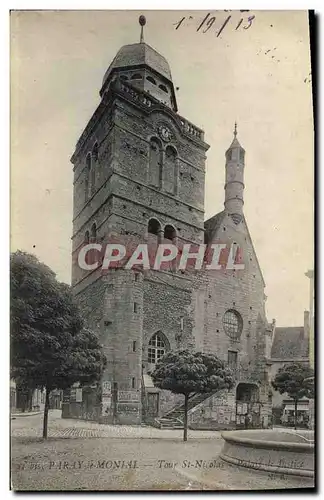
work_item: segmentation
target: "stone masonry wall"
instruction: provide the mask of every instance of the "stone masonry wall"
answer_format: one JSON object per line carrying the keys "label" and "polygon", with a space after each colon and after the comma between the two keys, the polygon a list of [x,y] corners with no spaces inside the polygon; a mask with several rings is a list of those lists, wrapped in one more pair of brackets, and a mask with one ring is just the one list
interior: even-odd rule
{"label": "stone masonry wall", "polygon": [[[224,243],[229,246],[235,242],[241,247],[245,270],[230,270],[224,269],[212,271],[205,271],[198,279],[202,285],[195,290],[195,308],[194,331],[196,349],[214,353],[226,362],[228,361],[228,351],[237,351],[237,368],[235,372],[236,382],[255,383],[259,390],[261,405],[261,417],[265,426],[268,424],[268,416],[271,411],[268,398],[270,384],[266,362],[266,331],[268,326],[265,315],[264,300],[264,284],[245,221],[235,225],[231,218],[227,214],[211,240],[215,243]],[[214,421],[213,426],[217,428],[217,415],[222,415],[219,423],[223,424],[227,404],[214,404],[210,398],[192,413],[193,422],[197,427],[197,419],[201,422]],[[240,338],[236,340],[230,338],[224,331],[223,320],[225,312],[231,308],[239,312],[243,321],[243,329]],[[229,428],[236,424],[231,421],[227,423]],[[232,408],[232,413],[236,411],[234,402]],[[221,261],[227,263],[221,255]],[[235,389],[233,395],[235,402]]]}

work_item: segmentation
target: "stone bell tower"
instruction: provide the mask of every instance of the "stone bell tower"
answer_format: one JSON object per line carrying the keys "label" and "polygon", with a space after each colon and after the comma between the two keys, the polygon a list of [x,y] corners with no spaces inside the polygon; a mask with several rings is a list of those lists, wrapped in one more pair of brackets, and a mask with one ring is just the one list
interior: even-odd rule
{"label": "stone bell tower", "polygon": [[[205,156],[208,146],[204,141],[204,132],[179,115],[170,68],[166,59],[144,41],[143,28],[146,19],[142,15],[139,20],[141,27],[140,42],[121,47],[105,73],[100,91],[101,101],[82,133],[71,160],[74,166],[74,187],[72,253],[72,283],[74,292],[82,307],[89,327],[97,332],[107,358],[107,368],[104,375],[101,401],[97,401],[97,414],[92,418],[123,423],[139,423],[142,419],[142,408],[147,392],[143,378],[164,350],[174,348],[180,337],[184,344],[192,338],[192,327],[190,302],[191,282],[180,273],[161,271],[134,272],[119,268],[102,272],[100,265],[94,270],[81,269],[78,263],[78,254],[84,243],[94,242],[106,245],[113,233],[115,240],[132,238],[141,243],[155,244],[163,239],[180,243],[200,243],[204,241],[204,202]],[[154,400],[152,407],[158,406]]]}

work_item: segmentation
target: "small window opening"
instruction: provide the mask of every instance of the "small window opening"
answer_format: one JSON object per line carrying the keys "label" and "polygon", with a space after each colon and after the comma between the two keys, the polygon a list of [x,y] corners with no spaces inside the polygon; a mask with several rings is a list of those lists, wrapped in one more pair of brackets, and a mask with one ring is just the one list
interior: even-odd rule
{"label": "small window opening", "polygon": [[166,93],[168,93],[168,90],[166,86],[162,84],[158,86],[160,87],[159,88]]}
{"label": "small window opening", "polygon": [[237,359],[238,353],[235,351],[230,351],[229,349],[228,354],[228,363],[230,367],[235,368],[236,368],[237,364]]}
{"label": "small window opening", "polygon": [[154,78],[150,76],[147,76],[146,79],[147,80],[153,84],[156,85],[156,82]]}
{"label": "small window opening", "polygon": [[170,225],[166,225],[164,231],[164,238],[173,241],[176,237],[176,231],[174,227]]}
{"label": "small window opening", "polygon": [[155,219],[150,219],[148,225],[148,233],[156,235],[156,236],[160,234],[159,233],[161,229],[160,223]]}

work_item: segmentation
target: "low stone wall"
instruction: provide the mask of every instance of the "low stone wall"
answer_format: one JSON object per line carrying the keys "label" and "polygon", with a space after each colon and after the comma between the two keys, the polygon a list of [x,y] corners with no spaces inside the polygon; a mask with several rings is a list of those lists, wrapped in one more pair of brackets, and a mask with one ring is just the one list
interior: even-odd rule
{"label": "low stone wall", "polygon": [[241,431],[225,432],[221,434],[225,442],[220,457],[225,461],[232,464],[253,469],[277,473],[307,477],[314,477],[314,446],[313,437],[309,436],[308,438],[298,433],[286,433],[275,431],[266,431],[255,430],[251,431]]}
{"label": "low stone wall", "polygon": [[79,419],[93,421],[99,421],[101,414],[101,406],[95,406],[90,409],[83,404],[85,403],[79,402],[62,402],[62,418]]}
{"label": "low stone wall", "polygon": [[129,413],[130,404],[127,405],[127,412],[122,413],[121,411],[114,416],[111,409],[104,415],[102,415],[102,409],[101,405],[97,405],[90,408],[81,402],[64,402],[62,405],[62,418],[77,419],[97,422],[102,424],[137,425],[141,425],[141,416],[137,405],[133,405],[133,413]]}
{"label": "low stone wall", "polygon": [[206,419],[200,422],[193,422],[189,424],[189,428],[193,430],[235,430],[236,428],[236,424],[232,422],[226,424],[224,423],[218,423],[217,421],[210,419]]}

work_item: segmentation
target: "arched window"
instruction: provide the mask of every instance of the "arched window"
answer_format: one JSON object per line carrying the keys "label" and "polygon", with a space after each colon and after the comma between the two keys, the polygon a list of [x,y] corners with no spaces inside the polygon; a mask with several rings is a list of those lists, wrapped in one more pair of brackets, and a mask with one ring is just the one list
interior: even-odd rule
{"label": "arched window", "polygon": [[98,156],[98,146],[96,142],[95,144],[92,151],[91,160],[91,169],[90,173],[91,187],[91,194],[95,193],[96,183],[97,164]]}
{"label": "arched window", "polygon": [[93,162],[92,162],[90,174],[91,193],[91,196],[94,193],[95,189],[95,166]]}
{"label": "arched window", "polygon": [[[171,243],[175,245],[176,245],[177,241],[176,240],[177,234],[175,228],[171,225],[166,225],[164,229],[164,237],[165,243],[169,244]],[[168,262],[163,263],[161,268],[165,270],[172,271],[176,271],[177,264],[177,260],[175,257],[174,259]]]}
{"label": "arched window", "polygon": [[158,236],[161,231],[161,226],[158,220],[153,218],[149,220],[148,227],[148,233],[151,234]]}
{"label": "arched window", "polygon": [[[85,232],[84,239],[84,245],[86,245],[90,243],[90,234],[88,230]],[[91,250],[87,252],[85,256],[85,261],[87,264],[91,264],[91,257],[92,253]]]}
{"label": "arched window", "polygon": [[156,82],[154,78],[150,76],[147,76],[146,79],[148,81],[155,85],[156,85]]}
{"label": "arched window", "polygon": [[177,153],[175,149],[171,146],[167,146],[165,154],[165,160],[163,168],[163,189],[169,193],[174,194],[175,190],[175,177],[176,169]]}
{"label": "arched window", "polygon": [[223,325],[225,333],[232,339],[235,340],[239,340],[240,337],[242,332],[243,326],[243,321],[241,316],[236,310],[232,309],[226,311],[223,317]]}
{"label": "arched window", "polygon": [[91,155],[89,152],[86,158],[85,180],[85,201],[87,201],[89,197],[90,191],[90,181],[91,163]]}
{"label": "arched window", "polygon": [[96,225],[94,222],[91,227],[91,241],[92,243],[96,242],[97,238],[97,230]]}
{"label": "arched window", "polygon": [[120,79],[125,81],[129,79],[128,78],[127,76],[122,74],[121,76],[120,74]]}
{"label": "arched window", "polygon": [[161,171],[161,145],[157,138],[153,138],[150,140],[149,161],[149,176],[150,184],[156,187],[160,187]]}
{"label": "arched window", "polygon": [[162,84],[161,85],[160,83],[159,88],[166,93],[168,93],[168,90],[166,86]]}
{"label": "arched window", "polygon": [[155,259],[158,246],[161,240],[162,230],[160,222],[157,219],[151,218],[148,223],[148,236],[147,234],[148,249],[150,262]]}
{"label": "arched window", "polygon": [[136,73],[132,75],[131,78],[133,80],[142,80],[142,75],[137,73]]}
{"label": "arched window", "polygon": [[175,228],[171,225],[166,225],[164,229],[164,239],[169,239],[167,240],[173,241],[175,240],[177,235],[176,232]]}
{"label": "arched window", "polygon": [[164,356],[168,349],[166,341],[164,335],[160,333],[162,332],[156,332],[151,338],[148,345],[148,363],[153,364],[155,364],[158,360]]}
{"label": "arched window", "polygon": [[93,147],[92,156],[94,161],[97,162],[98,160],[98,154],[99,156],[98,150],[98,146],[97,142],[96,142]]}
{"label": "arched window", "polygon": [[227,151],[226,155],[227,161],[230,161],[235,160],[234,150],[233,149],[229,149],[231,150]]}

